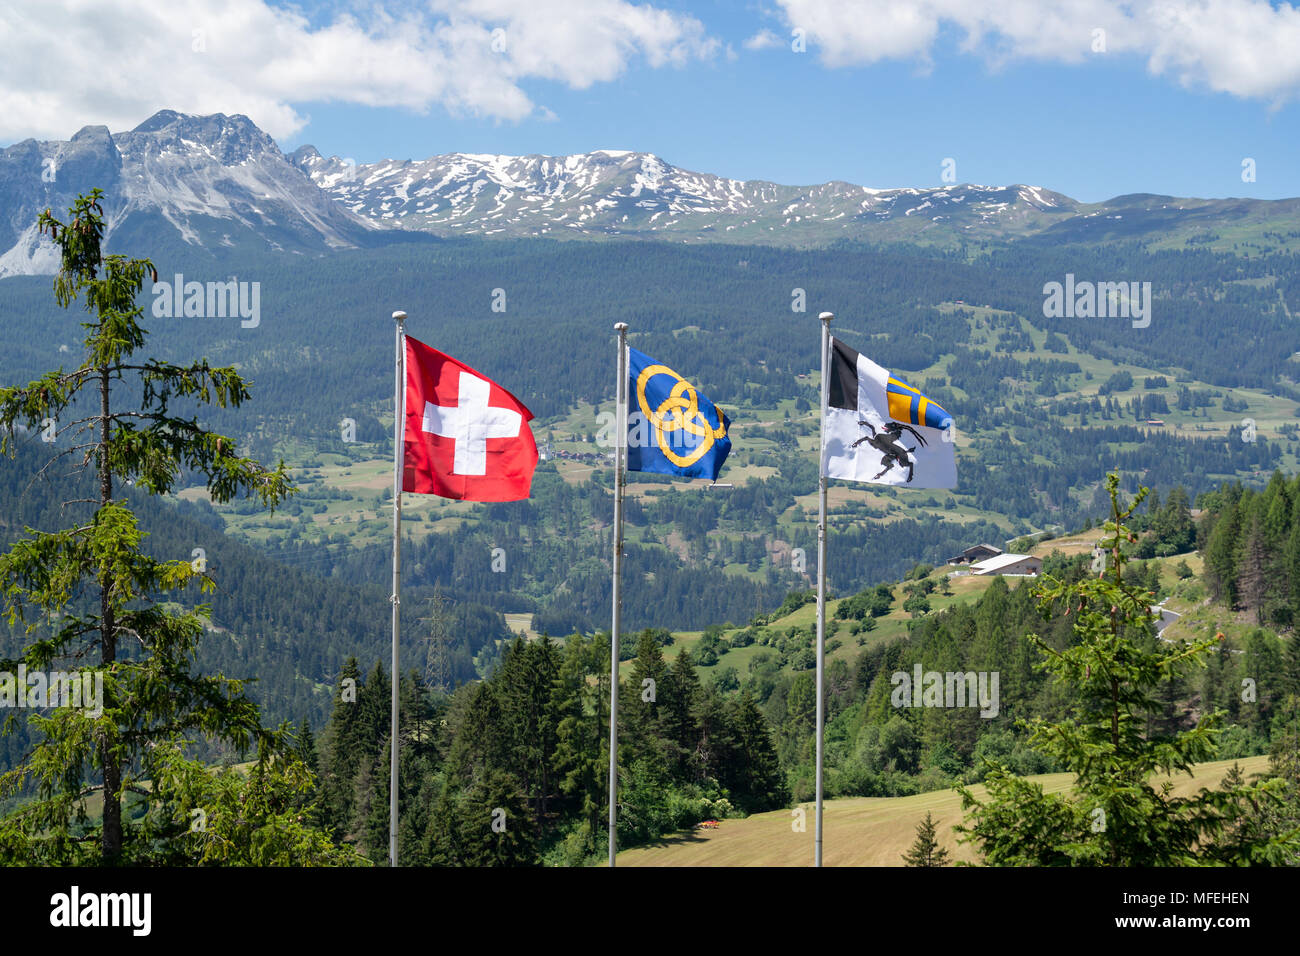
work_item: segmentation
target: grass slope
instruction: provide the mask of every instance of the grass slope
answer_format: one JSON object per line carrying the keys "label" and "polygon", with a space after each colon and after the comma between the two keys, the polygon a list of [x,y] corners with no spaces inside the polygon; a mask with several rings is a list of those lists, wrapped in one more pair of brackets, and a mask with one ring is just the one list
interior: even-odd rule
{"label": "grass slope", "polygon": [[[933,813],[937,838],[955,860],[973,862],[976,858],[971,846],[959,845],[952,827],[962,821],[961,801],[954,789],[898,798],[855,798],[826,801],[824,816],[824,864],[830,866],[901,866],[901,857],[914,841],[916,828],[928,812]],[[719,829],[684,832],[652,846],[624,850],[617,859],[618,866],[811,866],[814,852],[814,805],[805,803],[806,831],[794,832],[792,810],[771,811],[739,820],[723,820]],[[1266,770],[1269,758],[1261,756],[1196,765],[1194,777],[1175,777],[1173,794],[1188,797],[1203,787],[1215,787],[1234,762],[1240,764],[1246,776]],[[1031,776],[1049,792],[1066,791],[1072,784],[1071,773]],[[979,797],[986,792],[981,784],[970,788]]]}

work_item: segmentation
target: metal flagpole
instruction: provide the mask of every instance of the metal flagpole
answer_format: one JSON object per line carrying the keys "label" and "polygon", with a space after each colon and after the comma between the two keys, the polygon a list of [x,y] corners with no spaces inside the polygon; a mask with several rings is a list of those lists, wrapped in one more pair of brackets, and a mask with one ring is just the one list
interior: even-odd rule
{"label": "metal flagpole", "polygon": [[407,317],[405,311],[395,311],[391,314],[395,322],[396,335],[395,391],[393,519],[393,579],[391,600],[392,608],[391,690],[391,723],[389,861],[392,867],[398,866],[398,850],[399,682],[400,580],[401,553],[400,530],[405,418],[405,340],[404,323]]}
{"label": "metal flagpole", "polygon": [[623,543],[623,508],[624,458],[627,436],[627,390],[628,384],[626,336],[628,324],[619,322],[614,327],[618,334],[618,375],[616,391],[615,460],[611,647],[609,764],[609,853],[608,866],[614,868],[617,849],[617,722],[619,675],[619,643],[621,616],[620,581]]}
{"label": "metal flagpole", "polygon": [[823,858],[823,778],[825,699],[824,677],[825,665],[825,626],[827,485],[823,457],[829,389],[828,377],[829,365],[830,323],[834,317],[833,313],[823,311],[819,316],[822,326],[821,349],[821,396],[820,433],[818,457],[819,485],[819,509],[817,574],[816,723],[816,798],[815,821],[815,866],[821,867]]}

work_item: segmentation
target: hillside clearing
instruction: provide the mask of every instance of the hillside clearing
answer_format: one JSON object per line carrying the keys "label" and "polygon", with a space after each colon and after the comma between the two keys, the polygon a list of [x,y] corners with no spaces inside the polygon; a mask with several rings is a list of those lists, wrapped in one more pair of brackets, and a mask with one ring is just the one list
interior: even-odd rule
{"label": "hillside clearing", "polygon": [[[827,801],[824,806],[824,866],[902,866],[901,856],[914,841],[916,827],[930,811],[936,825],[936,837],[956,861],[974,862],[976,856],[970,846],[958,844],[953,826],[962,821],[961,798],[953,789],[897,798],[850,798]],[[753,815],[745,819],[722,821],[719,829],[685,832],[652,846],[630,849],[618,854],[618,866],[811,866],[814,849],[814,806],[801,803],[806,815],[806,832],[792,830],[793,811],[788,809]],[[1215,787],[1234,763],[1240,763],[1245,777],[1267,770],[1268,757],[1258,756],[1196,765],[1194,777],[1175,777],[1173,793],[1179,796],[1192,796],[1202,787]],[[1071,773],[1062,773],[1029,777],[1049,792],[1061,792],[1071,787]],[[978,798],[987,793],[981,784],[970,788]]]}

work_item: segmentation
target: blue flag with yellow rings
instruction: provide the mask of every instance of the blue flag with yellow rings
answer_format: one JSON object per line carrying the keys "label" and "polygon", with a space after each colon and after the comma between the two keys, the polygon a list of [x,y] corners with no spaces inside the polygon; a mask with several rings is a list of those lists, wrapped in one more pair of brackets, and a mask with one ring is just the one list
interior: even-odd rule
{"label": "blue flag with yellow rings", "polygon": [[730,421],[710,400],[673,370],[635,349],[628,347],[628,433],[627,470],[716,480],[731,449],[729,434]]}

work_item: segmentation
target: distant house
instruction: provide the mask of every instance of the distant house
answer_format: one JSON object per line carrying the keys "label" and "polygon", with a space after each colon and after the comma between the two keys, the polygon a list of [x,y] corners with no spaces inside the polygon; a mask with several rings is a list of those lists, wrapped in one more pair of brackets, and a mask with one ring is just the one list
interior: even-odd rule
{"label": "distant house", "polygon": [[1152,426],[1164,426],[1165,422],[1162,420],[1154,419],[1149,420],[1145,420],[1145,424]]}
{"label": "distant house", "polygon": [[968,548],[959,554],[947,560],[947,565],[972,564],[976,562],[1002,554],[1002,550],[987,544],[979,544]]}
{"label": "distant house", "polygon": [[996,556],[971,564],[971,573],[981,575],[1037,575],[1041,570],[1042,562],[1040,557],[1028,555],[1007,553]]}

